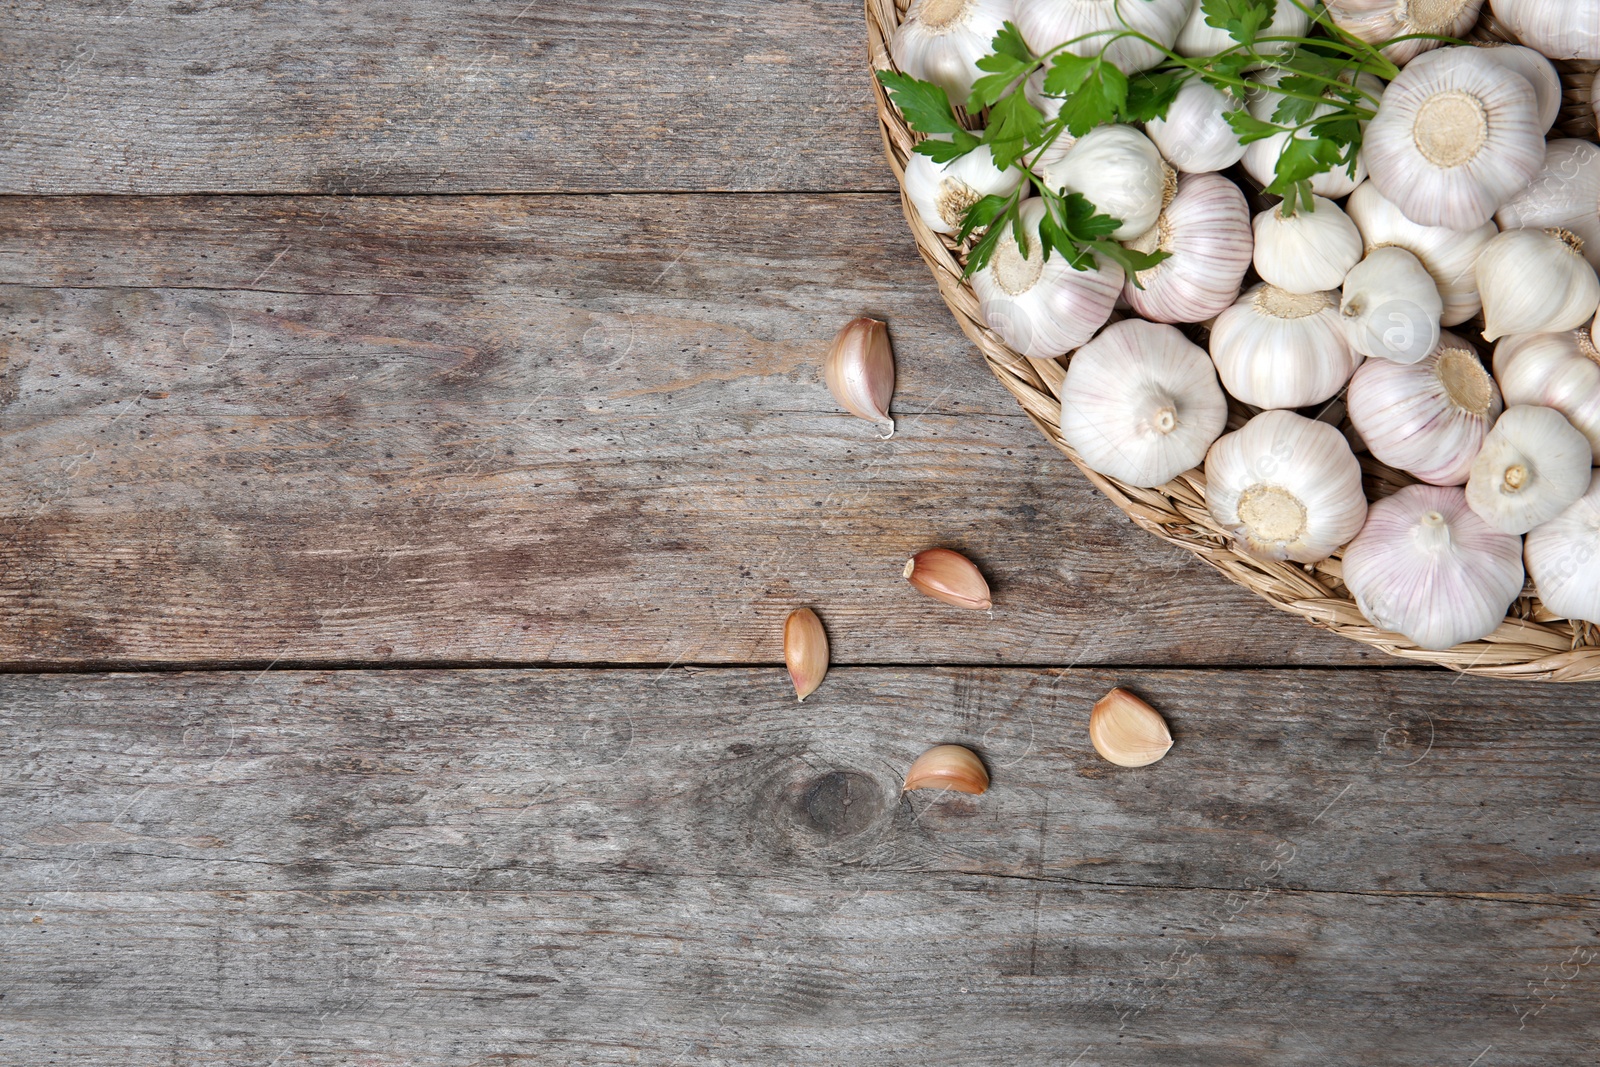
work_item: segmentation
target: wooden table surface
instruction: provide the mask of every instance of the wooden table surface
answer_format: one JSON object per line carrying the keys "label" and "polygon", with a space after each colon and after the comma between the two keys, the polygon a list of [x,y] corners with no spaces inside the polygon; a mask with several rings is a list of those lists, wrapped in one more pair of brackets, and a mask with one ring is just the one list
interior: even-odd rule
{"label": "wooden table surface", "polygon": [[[527,3],[20,0],[0,27],[0,853],[0,1062],[6,1065],[755,1064],[1572,1066],[1600,1062],[1599,690],[1488,682],[1402,665],[1278,614],[1183,553],[1141,534],[1041,439],[950,321],[906,231],[871,113],[860,11],[850,2]],[[818,377],[828,338],[857,313],[888,320],[898,355],[900,434],[886,443],[837,408]],[[1168,716],[1178,743],[1164,763],[1129,772],[1097,760],[1084,732],[1089,704],[1114,683],[1134,687]],[[993,580],[992,616],[921,599],[898,576],[907,554],[936,543],[966,550]],[[940,741],[981,750],[995,782],[982,798],[898,791],[909,760]],[[782,618],[805,604],[827,621],[835,665],[822,689],[798,706],[781,665]]]}

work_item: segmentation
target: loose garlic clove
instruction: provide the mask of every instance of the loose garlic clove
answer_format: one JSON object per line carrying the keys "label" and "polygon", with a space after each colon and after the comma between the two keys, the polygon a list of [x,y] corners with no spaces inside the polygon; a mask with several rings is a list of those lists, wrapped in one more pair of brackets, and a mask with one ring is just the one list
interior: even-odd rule
{"label": "loose garlic clove", "polygon": [[1367,181],[1350,196],[1346,210],[1363,234],[1368,252],[1387,246],[1402,248],[1415,255],[1433,277],[1443,304],[1442,325],[1447,327],[1460,324],[1472,318],[1481,308],[1476,275],[1476,261],[1482,249],[1499,232],[1492,221],[1470,231],[1457,231],[1442,227],[1421,226],[1411,221],[1371,183]]}
{"label": "loose garlic clove", "polygon": [[[1433,0],[1426,2],[1387,0],[1326,0],[1326,12],[1338,27],[1371,44],[1382,44],[1397,38],[1420,34],[1460,38],[1476,23],[1484,0]],[[1393,43],[1381,51],[1389,59],[1402,67],[1424,51],[1437,48],[1444,42],[1423,38]]]}
{"label": "loose garlic clove", "polygon": [[1559,115],[1564,90],[1558,72],[1549,60],[1534,49],[1519,45],[1476,43],[1477,47],[1483,56],[1522,76],[1535,91],[1541,132],[1549,133]]}
{"label": "loose garlic clove", "polygon": [[800,608],[790,613],[785,622],[784,633],[784,649],[786,665],[797,694],[797,699],[802,702],[819,687],[829,667],[829,647],[826,634],[816,614],[810,608]]}
{"label": "loose garlic clove", "polygon": [[1600,303],[1600,278],[1582,255],[1583,241],[1567,230],[1510,230],[1491,240],[1481,252],[1477,266],[1478,287],[1484,304],[1485,339],[1493,341],[1510,334],[1553,332],[1574,329],[1590,321]]}
{"label": "loose garlic clove", "polygon": [[1142,318],[1165,323],[1197,323],[1216,316],[1233,303],[1251,261],[1253,242],[1248,205],[1237,184],[1219,174],[1182,174],[1178,179],[1173,197],[1160,214],[1156,225],[1126,246],[1144,253],[1169,252],[1172,257],[1130,279],[1123,289],[1123,298]]}
{"label": "loose garlic clove", "polygon": [[980,758],[968,748],[955,745],[940,745],[926,751],[914,761],[906,776],[902,791],[926,789],[948,790],[980,796],[989,786],[989,777]]}
{"label": "loose garlic clove", "polygon": [[1588,141],[1573,139],[1558,139],[1548,143],[1542,169],[1526,189],[1500,208],[1495,218],[1502,229],[1560,229],[1575,233],[1583,242],[1583,253],[1590,264],[1600,271],[1600,146]]}
{"label": "loose garlic clove", "polygon": [[1506,201],[1527,186],[1543,164],[1544,144],[1534,89],[1523,77],[1477,54],[1476,47],[1448,48],[1405,68],[1389,86],[1364,138],[1362,154],[1374,185],[1414,223],[1465,230],[1485,224]]}
{"label": "loose garlic clove", "polygon": [[1173,741],[1166,722],[1150,705],[1126,690],[1119,687],[1111,690],[1094,705],[1090,715],[1089,736],[1096,751],[1107,761],[1122,767],[1135,768],[1149,765],[1163,758],[1172,747]]}
{"label": "loose garlic clove", "polygon": [[977,61],[990,53],[993,38],[1013,16],[1014,0],[918,0],[910,6],[905,19],[895,31],[890,48],[895,64],[901,71],[944,88],[952,104],[966,105],[974,81],[985,73],[977,67]]}
{"label": "loose garlic clove", "polygon": [[1378,628],[1403,635],[1423,649],[1441,650],[1488,636],[1497,629],[1525,585],[1520,538],[1493,529],[1471,510],[1460,488],[1412,485],[1372,504],[1366,524],[1341,557],[1343,579],[1362,614]]}
{"label": "loose garlic clove", "polygon": [[930,157],[914,152],[907,161],[903,181],[903,190],[923,221],[934,233],[957,234],[962,227],[967,210],[984,197],[990,195],[1007,196],[1016,190],[1025,177],[1020,169],[1012,168],[1002,171],[996,168],[989,146],[984,145],[943,165],[935,162]]}
{"label": "loose garlic clove", "polygon": [[1297,408],[1324,402],[1339,393],[1363,359],[1351,350],[1337,306],[1336,293],[1294,294],[1265,283],[1251,288],[1217,318],[1210,333],[1209,350],[1227,392],[1247,404],[1262,408]]}
{"label": "loose garlic clove", "polygon": [[1239,162],[1246,149],[1226,119],[1227,114],[1239,109],[1239,102],[1229,95],[1211,86],[1199,78],[1193,78],[1184,84],[1168,108],[1165,118],[1154,118],[1145,123],[1145,132],[1170,164],[1181,173],[1209,173],[1223,170]]}
{"label": "loose garlic clove", "polygon": [[893,420],[888,411],[895,380],[894,362],[885,323],[866,317],[858,317],[845,325],[835,337],[824,362],[824,378],[833,396],[846,410],[860,418],[877,423],[888,422],[889,433],[881,436],[885,439],[893,436],[895,431]]}
{"label": "loose garlic clove", "polygon": [[[1137,3],[1113,3],[1106,0],[1019,0],[1014,21],[1034,54],[1042,56],[1059,48],[1064,52],[1089,57],[1100,56],[1123,72],[1130,75],[1158,65],[1166,56],[1162,50],[1172,46],[1188,16],[1194,0],[1141,0]],[[1132,35],[1118,36],[1131,30],[1155,43],[1151,44]]]}
{"label": "loose garlic clove", "polygon": [[1444,303],[1437,286],[1424,265],[1414,254],[1400,247],[1387,246],[1374,249],[1344,278],[1340,311],[1347,339],[1356,353],[1403,364],[1416,363],[1434,351],[1439,341]]}
{"label": "loose garlic clove", "polygon": [[1239,550],[1261,559],[1319,563],[1358,533],[1368,513],[1359,464],[1345,438],[1336,428],[1283,409],[1256,414],[1242,429],[1219,438],[1208,454],[1205,467],[1207,506],[1216,522],[1232,533]]}
{"label": "loose garlic clove", "polygon": [[1493,13],[1517,38],[1553,59],[1577,59],[1600,60],[1600,0],[1489,0]]}
{"label": "loose garlic clove", "polygon": [[1594,462],[1600,465],[1600,354],[1589,331],[1581,329],[1568,332],[1510,336],[1502,339],[1495,347],[1493,362],[1495,376],[1508,404],[1543,406],[1557,410],[1590,441]]}
{"label": "loose garlic clove", "polygon": [[1548,610],[1561,617],[1590,622],[1600,622],[1600,472],[1595,472],[1583,496],[1554,518],[1533,528],[1526,536],[1525,557],[1529,577],[1534,581],[1539,597]]}
{"label": "loose garlic clove", "polygon": [[1033,165],[1051,189],[1081,193],[1100,213],[1121,221],[1119,228],[1110,234],[1113,240],[1131,239],[1147,231],[1156,221],[1164,202],[1164,194],[1169,178],[1160,153],[1148,137],[1129,125],[1109,125],[1095,128],[1066,146],[1058,142],[1039,154]]}
{"label": "loose garlic clove", "polygon": [[1134,486],[1154,488],[1199,465],[1227,422],[1227,402],[1207,355],[1173,327],[1132,319],[1112,324],[1072,355],[1061,389],[1061,435],[1090,469]]}
{"label": "loose garlic clove", "polygon": [[975,610],[988,611],[992,605],[988,584],[976,566],[964,556],[949,549],[933,548],[918,553],[909,559],[905,565],[902,576],[914,587],[929,597],[954,606]]}
{"label": "loose garlic clove", "polygon": [[1330,200],[1313,196],[1313,211],[1300,210],[1288,218],[1282,214],[1280,205],[1257,214],[1254,220],[1254,267],[1263,280],[1280,289],[1296,294],[1318,293],[1338,289],[1351,269],[1361,260],[1364,247],[1361,232],[1345,212]]}
{"label": "loose garlic clove", "polygon": [[1348,416],[1372,456],[1425,482],[1440,485],[1464,485],[1490,429],[1503,410],[1502,396],[1471,345],[1456,335],[1444,331],[1437,349],[1416,364],[1400,364],[1380,359],[1366,362],[1353,376],[1346,397]]}
{"label": "loose garlic clove", "polygon": [[1473,464],[1465,495],[1471,507],[1487,524],[1507,534],[1522,534],[1558,515],[1583,494],[1590,480],[1591,449],[1588,440],[1554,409],[1527,405],[1508,407],[1492,429]]}

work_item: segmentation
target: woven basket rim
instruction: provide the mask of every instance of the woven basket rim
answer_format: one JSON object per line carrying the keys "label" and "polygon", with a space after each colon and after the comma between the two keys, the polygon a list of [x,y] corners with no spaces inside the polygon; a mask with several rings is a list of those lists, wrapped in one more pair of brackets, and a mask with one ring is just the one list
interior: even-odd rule
{"label": "woven basket rim", "polygon": [[[1191,552],[1234,582],[1275,606],[1318,627],[1406,660],[1439,665],[1462,673],[1504,679],[1565,682],[1600,681],[1600,628],[1555,617],[1542,605],[1529,585],[1494,634],[1444,651],[1421,649],[1400,635],[1383,631],[1365,620],[1343,585],[1339,554],[1317,565],[1264,561],[1233,551],[1229,535],[1212,519],[1204,499],[1204,472],[1198,468],[1154,489],[1136,488],[1088,469],[1060,434],[1058,393],[1071,357],[1039,360],[1019,355],[981,321],[976,293],[963,278],[957,244],[927,228],[903,189],[904,167],[918,137],[908,127],[875,77],[871,78],[886,156],[902,191],[902,209],[919,250],[957,324],[982,353],[989,367],[1047,439],[1073,462],[1094,485],[1144,530]],[[870,68],[895,69],[887,44],[909,0],[865,0]],[[1367,478],[1392,488],[1415,481],[1363,454],[1360,459]],[[1513,40],[1486,10],[1474,37],[1489,41]],[[1557,64],[1568,73],[1575,64]]]}

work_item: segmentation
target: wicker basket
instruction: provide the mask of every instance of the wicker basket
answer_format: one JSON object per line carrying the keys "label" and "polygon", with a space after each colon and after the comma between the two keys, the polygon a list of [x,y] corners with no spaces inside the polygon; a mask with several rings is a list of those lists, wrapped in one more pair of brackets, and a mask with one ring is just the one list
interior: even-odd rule
{"label": "wicker basket", "polygon": [[[1197,468],[1156,489],[1135,488],[1089,470],[1060,436],[1058,391],[1064,379],[1066,360],[1036,360],[1021,356],[982,323],[977,296],[962,278],[959,245],[927,228],[904,196],[902,206],[917,244],[960,328],[977,346],[991,369],[1048,439],[1082,469],[1084,475],[1144,529],[1195,554],[1232,580],[1280,609],[1300,616],[1314,625],[1409,660],[1439,664],[1461,672],[1501,678],[1552,681],[1600,680],[1600,633],[1591,625],[1553,617],[1528,587],[1498,629],[1487,638],[1443,651],[1421,650],[1401,636],[1376,629],[1362,616],[1342,582],[1339,556],[1313,566],[1260,560],[1235,552],[1206,507],[1204,474]],[[1595,138],[1595,118],[1588,99],[1596,63],[1559,63],[1567,89],[1558,128],[1565,135]],[[910,0],[866,0],[869,55],[873,69],[894,69],[887,45]],[[898,179],[903,180],[905,163],[917,139],[874,78],[877,106],[888,160]],[[1415,480],[1362,454],[1369,496],[1379,498]],[[1473,36],[1483,41],[1515,40],[1486,12]],[[1235,404],[1228,429],[1242,425],[1249,413]]]}

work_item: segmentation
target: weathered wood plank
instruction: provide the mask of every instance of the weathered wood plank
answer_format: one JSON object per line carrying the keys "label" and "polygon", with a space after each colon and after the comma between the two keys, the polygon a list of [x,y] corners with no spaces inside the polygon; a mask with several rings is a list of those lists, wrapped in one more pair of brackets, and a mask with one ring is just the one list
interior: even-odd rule
{"label": "weathered wood plank", "polygon": [[[1382,657],[1283,617],[1179,551],[1140,534],[1039,437],[953,325],[914,253],[892,196],[817,197],[0,199],[0,313],[6,374],[0,387],[0,613],[0,662],[29,667],[160,663],[777,662],[782,615],[801,602],[816,605],[830,628],[837,662],[1372,664]],[[819,360],[836,326],[862,312],[889,320],[899,353],[901,433],[889,443],[838,410],[819,380]],[[965,548],[986,568],[997,590],[993,617],[942,607],[913,594],[897,576],[904,557],[933,543]]]}
{"label": "weathered wood plank", "polygon": [[860,5],[843,2],[629,2],[605,6],[509,2],[461,4],[414,0],[378,4],[345,0],[318,4],[135,0],[9,3],[0,44],[0,191],[49,193],[606,191],[886,189],[894,183],[882,159],[868,80]]}

